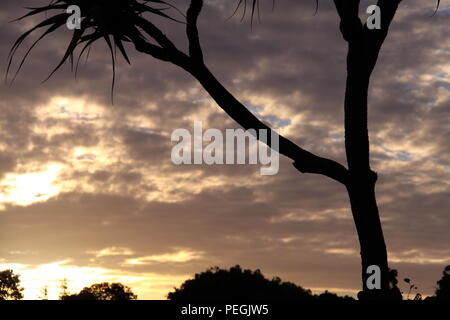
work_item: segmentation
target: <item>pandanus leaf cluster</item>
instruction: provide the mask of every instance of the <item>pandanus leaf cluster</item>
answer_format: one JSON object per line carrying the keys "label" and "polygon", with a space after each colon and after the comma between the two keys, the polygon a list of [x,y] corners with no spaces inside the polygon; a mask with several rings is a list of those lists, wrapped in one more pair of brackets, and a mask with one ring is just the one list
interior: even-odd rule
{"label": "pandanus leaf cluster", "polygon": [[[68,20],[73,13],[66,11],[69,6],[74,5],[78,6],[81,10],[80,28],[74,30],[70,41],[62,58],[50,74],[44,81],[51,77],[66,61],[70,60],[73,70],[75,65],[75,73],[83,53],[88,55],[91,45],[98,40],[104,40],[108,47],[112,58],[113,70],[113,88],[114,84],[116,53],[118,49],[126,61],[131,63],[123,44],[137,38],[146,38],[142,32],[141,27],[145,21],[143,14],[150,14],[173,20],[165,11],[173,6],[163,0],[150,0],[146,1],[130,0],[54,0],[49,5],[33,8],[28,8],[29,12],[15,21],[45,13],[46,18],[24,33],[16,41],[10,50],[6,77],[10,72],[13,60],[19,48],[28,37],[38,31],[42,31],[39,37],[33,42],[24,55],[20,62],[14,75],[14,80],[32,50],[40,41],[60,28],[65,28]],[[78,47],[80,49],[76,60],[74,64],[74,55]]]}

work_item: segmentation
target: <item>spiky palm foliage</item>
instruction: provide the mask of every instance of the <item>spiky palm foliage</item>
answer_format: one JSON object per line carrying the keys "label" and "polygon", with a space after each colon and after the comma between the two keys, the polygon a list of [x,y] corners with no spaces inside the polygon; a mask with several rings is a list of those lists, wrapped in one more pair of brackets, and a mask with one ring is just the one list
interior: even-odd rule
{"label": "spiky palm foliage", "polygon": [[[248,5],[252,6],[251,7],[251,20],[252,22],[256,12],[257,12],[259,18],[259,0],[252,0],[251,3],[246,0],[239,0],[238,3],[238,4],[233,14],[234,16],[239,10],[239,9],[243,8],[242,19],[244,19],[246,15]],[[274,6],[275,4],[275,0],[272,0],[272,5]]]}
{"label": "spiky palm foliage", "polygon": [[35,8],[29,8],[30,12],[15,21],[43,13],[52,15],[22,34],[16,41],[10,51],[6,77],[10,71],[13,59],[24,40],[36,31],[44,29],[44,31],[31,45],[20,62],[13,78],[13,82],[33,48],[45,37],[51,34],[61,27],[65,27],[68,20],[72,15],[65,10],[71,5],[77,5],[81,10],[81,28],[73,31],[72,38],[62,58],[47,78],[49,78],[69,59],[72,64],[72,70],[74,63],[74,54],[77,48],[81,47],[76,64],[75,71],[83,54],[89,51],[91,45],[98,40],[104,40],[108,46],[111,55],[113,67],[113,88],[114,84],[116,53],[116,48],[118,48],[125,60],[130,63],[129,59],[124,46],[124,42],[129,42],[133,39],[146,37],[141,30],[148,29],[150,22],[141,16],[147,13],[174,20],[163,11],[173,6],[164,1],[158,0],[139,1],[135,0],[54,0],[49,5]]}
{"label": "spiky palm foliage", "polygon": [[[171,3],[161,0],[52,0],[49,5],[27,9],[31,11],[14,21],[19,21],[40,14],[44,14],[49,17],[39,23],[21,35],[16,41],[9,52],[6,81],[10,73],[11,67],[18,50],[27,38],[38,31],[44,30],[26,51],[19,64],[11,82],[14,81],[31,52],[40,41],[60,28],[65,26],[72,13],[65,12],[70,5],[77,5],[81,11],[81,28],[73,31],[72,38],[62,58],[53,70],[44,81],[48,80],[66,61],[70,60],[72,68],[76,74],[81,57],[85,54],[89,55],[91,45],[99,40],[105,40],[111,55],[113,74],[112,87],[113,91],[115,80],[116,48],[118,48],[125,60],[130,63],[124,44],[126,42],[135,42],[137,38],[144,40],[149,36],[154,38],[161,32],[142,16],[147,13],[180,22],[163,12],[169,8],[176,9]],[[248,0],[251,4],[252,19],[259,4],[259,0]],[[247,0],[239,0],[236,11],[244,4],[244,16],[247,9]],[[76,62],[74,62],[74,54],[80,48]]]}

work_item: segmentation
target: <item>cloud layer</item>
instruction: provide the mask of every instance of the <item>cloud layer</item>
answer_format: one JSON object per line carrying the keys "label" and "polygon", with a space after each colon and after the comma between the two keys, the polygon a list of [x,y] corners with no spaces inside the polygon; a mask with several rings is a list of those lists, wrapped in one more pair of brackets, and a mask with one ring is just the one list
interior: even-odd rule
{"label": "cloud layer", "polygon": [[[0,267],[14,266],[25,275],[26,283],[34,288],[26,297],[36,297],[40,285],[68,278],[75,289],[89,281],[112,280],[122,281],[135,287],[141,298],[161,298],[188,276],[215,265],[224,267],[239,264],[248,268],[259,268],[268,276],[276,275],[305,287],[351,293],[359,289],[359,248],[344,188],[323,177],[299,174],[287,159],[282,157],[278,176],[259,176],[259,166],[174,166],[170,159],[172,131],[178,128],[193,130],[194,120],[201,120],[204,127],[224,129],[237,127],[214,103],[192,78],[176,67],[137,53],[131,53],[132,65],[120,62],[113,105],[110,100],[111,65],[103,44],[95,45],[87,62],[75,81],[67,65],[46,83],[40,84],[61,56],[69,38],[69,31],[62,31],[35,49],[13,86],[0,86]],[[377,194],[392,266],[399,269],[400,276],[412,278],[423,294],[431,294],[444,266],[450,263],[450,185],[450,128],[450,40],[447,8],[431,18],[432,5],[416,0],[402,3],[372,79],[370,97],[370,129],[373,167],[379,174]],[[210,0],[201,16],[200,31],[207,63],[223,84],[260,117],[278,127],[282,133],[309,150],[344,163],[343,120],[343,101],[346,47],[339,33],[337,16],[331,2],[321,3],[318,15],[314,16],[314,1],[280,0],[272,13],[269,2],[262,7],[262,21],[252,27],[238,18],[227,19],[233,11],[233,1]],[[5,67],[9,48],[28,23],[7,23],[25,12],[21,8],[37,1],[6,0],[0,11],[0,61]],[[181,25],[163,23],[164,30],[185,48]],[[363,1],[362,9],[372,2]]]}

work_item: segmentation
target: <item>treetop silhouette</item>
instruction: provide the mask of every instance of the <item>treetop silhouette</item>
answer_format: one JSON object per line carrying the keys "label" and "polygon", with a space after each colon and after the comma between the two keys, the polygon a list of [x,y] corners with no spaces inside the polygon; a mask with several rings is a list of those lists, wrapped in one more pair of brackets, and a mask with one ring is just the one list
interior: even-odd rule
{"label": "treetop silhouette", "polygon": [[60,300],[108,300],[117,301],[136,300],[138,296],[134,294],[130,288],[120,283],[110,283],[104,282],[91,285],[90,287],[86,287],[76,294],[68,294],[61,296]]}
{"label": "treetop silhouette", "polygon": [[20,275],[15,274],[13,270],[6,270],[0,271],[0,300],[18,300],[23,299],[23,292],[24,288],[20,287]]}
{"label": "treetop silhouette", "polygon": [[442,278],[438,281],[437,282],[436,295],[437,299],[450,301],[450,265],[449,265],[444,268],[444,269],[442,273]]}
{"label": "treetop silhouette", "polygon": [[242,269],[239,265],[226,269],[222,269],[218,267],[211,268],[201,273],[195,274],[195,278],[187,280],[178,288],[168,294],[168,299],[176,302],[191,301],[247,301],[251,300],[256,301],[298,301],[309,302],[317,300],[324,301],[333,301],[354,300],[349,297],[341,297],[327,291],[319,295],[313,295],[311,291],[303,288],[291,282],[285,282],[276,276],[271,280],[267,279],[259,270]]}

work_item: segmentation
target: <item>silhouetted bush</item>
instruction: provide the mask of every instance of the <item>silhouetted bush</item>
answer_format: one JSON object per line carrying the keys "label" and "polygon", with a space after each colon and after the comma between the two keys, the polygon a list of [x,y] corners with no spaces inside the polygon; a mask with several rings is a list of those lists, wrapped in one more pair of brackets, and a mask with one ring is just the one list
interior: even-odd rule
{"label": "silhouetted bush", "polygon": [[271,280],[266,279],[260,271],[244,270],[238,265],[227,270],[216,267],[195,275],[194,279],[187,280],[181,286],[168,294],[168,299],[175,301],[185,301],[200,300],[204,301],[253,300],[288,301],[297,300],[309,301],[320,300],[337,300],[348,299],[353,300],[349,297],[341,298],[334,294],[326,292],[318,296],[312,294],[310,290],[305,289],[290,282],[283,282],[280,278],[276,277]]}
{"label": "silhouetted bush", "polygon": [[443,272],[442,278],[438,281],[437,280],[436,297],[439,300],[446,300],[450,301],[450,265],[446,266]]}
{"label": "silhouetted bush", "polygon": [[116,301],[127,300],[136,300],[137,296],[132,292],[130,288],[120,283],[107,283],[103,283],[95,284],[89,287],[86,287],[77,294],[67,295],[61,297],[61,300],[112,300]]}
{"label": "silhouetted bush", "polygon": [[18,300],[23,299],[23,293],[22,295],[23,288],[20,287],[20,279],[19,275],[14,274],[13,270],[8,269],[0,272],[0,300]]}

